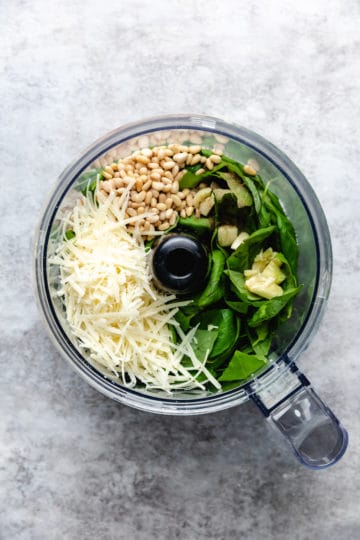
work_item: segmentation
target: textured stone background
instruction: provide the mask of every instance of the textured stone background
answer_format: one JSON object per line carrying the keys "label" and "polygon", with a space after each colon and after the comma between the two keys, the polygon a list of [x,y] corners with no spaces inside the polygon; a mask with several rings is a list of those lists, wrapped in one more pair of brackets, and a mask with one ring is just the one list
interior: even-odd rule
{"label": "textured stone background", "polygon": [[[0,536],[1,540],[164,539],[356,540],[360,537],[359,478],[360,458],[359,271],[360,53],[359,25],[360,7],[358,0],[216,1],[154,1],[4,0],[0,3],[0,159],[1,164],[0,231],[2,241],[0,274],[1,352],[0,406]],[[301,468],[251,405],[204,417],[178,418],[153,416],[123,407],[105,398],[79,379],[52,348],[36,309],[31,286],[31,240],[44,203],[61,170],[79,151],[105,132],[128,121],[170,112],[196,112],[216,115],[256,130],[282,148],[302,169],[314,187],[329,219],[334,249],[334,276],[332,292],[322,327],[300,364],[349,430],[351,442],[346,456],[334,468],[318,473]]]}

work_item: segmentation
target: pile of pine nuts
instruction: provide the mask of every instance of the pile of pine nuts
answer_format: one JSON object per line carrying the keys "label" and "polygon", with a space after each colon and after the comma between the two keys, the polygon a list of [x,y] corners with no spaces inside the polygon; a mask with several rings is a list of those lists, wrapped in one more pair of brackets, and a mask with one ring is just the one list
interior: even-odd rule
{"label": "pile of pine nuts", "polygon": [[[147,239],[151,239],[156,231],[164,231],[175,224],[178,216],[185,217],[195,216],[199,218],[202,214],[201,203],[202,198],[194,196],[201,190],[205,190],[207,185],[202,183],[194,189],[180,189],[179,182],[186,171],[185,167],[191,165],[202,164],[195,174],[199,175],[207,170],[212,170],[221,160],[221,151],[216,150],[208,157],[201,155],[201,145],[186,146],[178,144],[171,144],[167,146],[159,146],[151,148],[145,148],[134,152],[129,156],[105,166],[102,173],[104,180],[100,182],[99,189],[102,195],[107,197],[111,193],[115,193],[119,200],[124,191],[131,185],[128,204],[126,210],[126,217],[140,216],[144,213],[144,218],[137,221],[136,226],[140,233]],[[134,230],[134,225],[128,224],[129,231]]]}

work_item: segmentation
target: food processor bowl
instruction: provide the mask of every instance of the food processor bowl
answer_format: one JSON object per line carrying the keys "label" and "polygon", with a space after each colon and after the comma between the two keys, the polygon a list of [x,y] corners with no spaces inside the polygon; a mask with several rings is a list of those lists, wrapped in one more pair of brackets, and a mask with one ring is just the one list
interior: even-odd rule
{"label": "food processor bowl", "polygon": [[[271,423],[287,440],[298,459],[307,467],[320,469],[336,463],[347,449],[348,434],[334,415],[317,395],[307,379],[298,369],[295,362],[308,345],[316,332],[323,315],[331,284],[332,258],[330,235],[324,214],[316,195],[305,177],[286,155],[258,134],[215,118],[198,115],[171,115],[146,120],[124,126],[109,133],[94,143],[63,171],[47,204],[39,225],[34,250],[36,289],[38,302],[50,335],[56,347],[76,371],[90,384],[105,395],[124,404],[149,412],[178,415],[190,415],[214,412],[252,400]],[[179,392],[171,396],[163,392],[148,391],[142,388],[131,389],[119,384],[117,378],[102,367],[88,361],[84,350],[80,349],[68,325],[62,304],[56,293],[58,285],[58,274],[56,268],[48,262],[59,239],[58,225],[64,213],[70,210],[78,196],[79,178],[83,173],[105,165],[138,149],[159,145],[185,142],[200,145],[213,151],[217,150],[242,163],[249,163],[257,168],[262,179],[279,198],[287,215],[294,225],[299,248],[298,278],[303,287],[295,300],[293,314],[277,331],[268,364],[251,380],[230,391],[216,393],[197,391]]]}

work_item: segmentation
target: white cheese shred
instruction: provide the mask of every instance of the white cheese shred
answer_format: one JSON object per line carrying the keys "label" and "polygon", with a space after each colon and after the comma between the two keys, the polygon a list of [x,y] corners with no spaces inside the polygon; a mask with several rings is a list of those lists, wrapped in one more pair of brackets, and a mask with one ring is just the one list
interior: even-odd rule
{"label": "white cheese shred", "polygon": [[[204,390],[208,381],[219,390],[221,386],[195,354],[192,347],[196,328],[191,329],[187,334],[183,333],[174,317],[180,307],[188,303],[175,300],[176,296],[162,293],[152,285],[148,258],[140,234],[129,235],[126,226],[130,221],[125,214],[130,186],[119,201],[114,202],[113,197],[104,198],[98,193],[98,205],[88,197],[79,199],[73,209],[62,221],[63,233],[70,227],[76,235],[70,240],[60,242],[50,260],[50,264],[59,266],[61,288],[57,293],[63,300],[66,311],[66,316],[72,331],[89,362],[103,366],[127,387],[135,387],[139,381],[148,389],[159,389],[170,394],[176,390]],[[174,325],[181,340],[177,345],[173,342],[170,325]],[[131,218],[132,224],[137,219]]]}

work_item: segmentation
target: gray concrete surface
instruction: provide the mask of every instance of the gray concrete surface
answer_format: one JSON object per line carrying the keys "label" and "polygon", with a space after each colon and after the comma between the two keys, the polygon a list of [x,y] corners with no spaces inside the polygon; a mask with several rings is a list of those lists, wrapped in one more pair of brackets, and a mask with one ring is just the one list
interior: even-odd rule
{"label": "gray concrete surface", "polygon": [[[1,349],[0,401],[0,536],[2,540],[154,539],[355,540],[360,538],[359,476],[360,460],[359,270],[360,56],[359,26],[360,8],[358,0],[269,1],[146,1],[17,0],[0,2],[0,161],[1,165],[0,228],[2,242],[0,275]],[[331,469],[319,473],[303,469],[251,405],[204,417],[178,418],[153,416],[124,407],[104,398],[82,381],[59,356],[48,339],[33,298],[31,278],[31,240],[44,203],[59,174],[71,159],[100,135],[128,121],[170,112],[196,112],[216,115],[258,131],[288,153],[312,183],[327,215],[333,239],[334,275],[332,292],[322,327],[301,361],[301,366],[350,432],[350,446],[343,460]]]}

